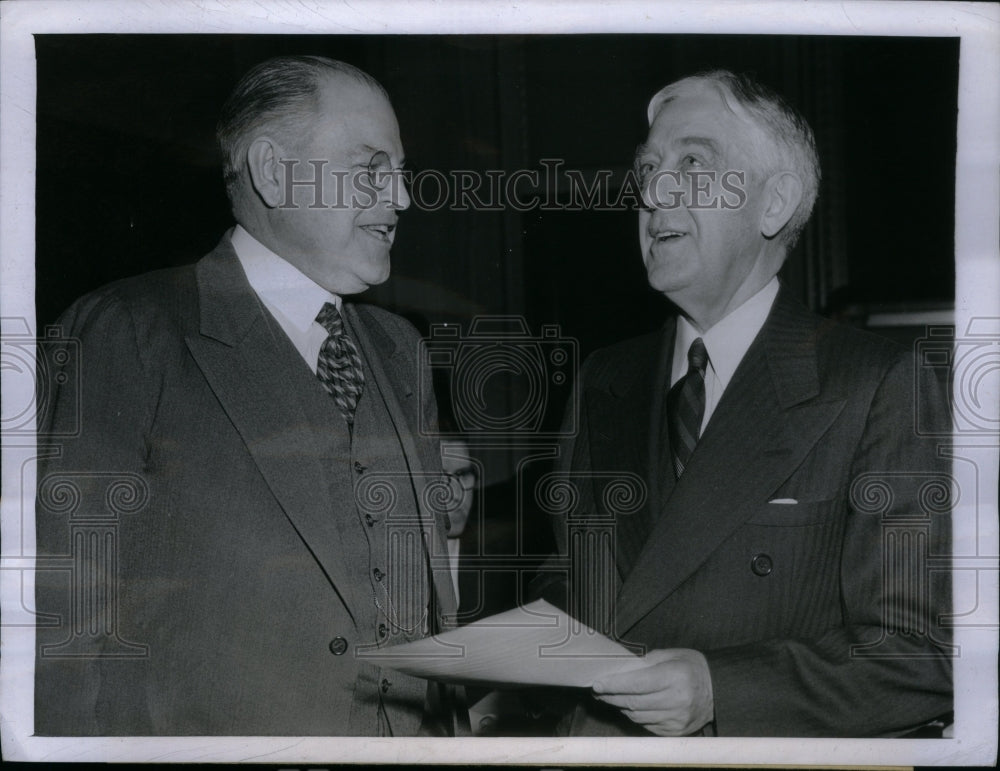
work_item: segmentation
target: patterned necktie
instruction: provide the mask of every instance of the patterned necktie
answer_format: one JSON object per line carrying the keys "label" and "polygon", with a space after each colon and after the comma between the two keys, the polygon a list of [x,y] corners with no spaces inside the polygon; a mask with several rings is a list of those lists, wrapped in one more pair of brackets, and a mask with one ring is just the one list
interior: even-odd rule
{"label": "patterned necktie", "polygon": [[336,403],[348,425],[353,427],[354,413],[364,386],[364,377],[360,358],[356,347],[345,332],[342,317],[336,306],[326,302],[315,320],[330,333],[319,351],[317,370],[317,376]]}
{"label": "patterned necktie", "polygon": [[708,355],[702,339],[698,338],[693,341],[688,352],[689,371],[669,391],[666,405],[670,445],[672,450],[675,474],[679,478],[688,462],[698,441],[705,408],[705,373],[708,362]]}

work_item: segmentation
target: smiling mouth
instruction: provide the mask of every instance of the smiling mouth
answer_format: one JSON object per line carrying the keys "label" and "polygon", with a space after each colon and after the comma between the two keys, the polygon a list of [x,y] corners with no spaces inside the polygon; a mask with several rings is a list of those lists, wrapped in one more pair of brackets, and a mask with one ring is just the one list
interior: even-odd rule
{"label": "smiling mouth", "polygon": [[682,237],[687,234],[681,231],[667,230],[663,230],[656,233],[651,233],[650,236],[653,240],[654,243],[662,244]]}
{"label": "smiling mouth", "polygon": [[369,225],[362,225],[361,229],[372,236],[387,243],[391,243],[396,224],[371,224]]}

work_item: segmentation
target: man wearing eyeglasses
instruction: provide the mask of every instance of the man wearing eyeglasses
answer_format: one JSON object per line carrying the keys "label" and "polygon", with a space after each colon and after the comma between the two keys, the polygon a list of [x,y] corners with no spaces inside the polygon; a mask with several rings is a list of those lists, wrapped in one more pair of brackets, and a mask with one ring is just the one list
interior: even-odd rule
{"label": "man wearing eyeglasses", "polygon": [[[439,443],[420,431],[436,422],[431,386],[418,387],[417,332],[401,317],[345,299],[387,279],[398,216],[410,203],[399,172],[404,159],[396,118],[383,87],[351,65],[319,57],[280,57],[260,64],[242,78],[224,106],[217,131],[236,226],[197,264],[118,282],[80,299],[60,319],[66,334],[80,340],[79,370],[66,379],[81,386],[57,391],[53,422],[38,431],[59,433],[59,423],[79,398],[82,429],[39,467],[37,608],[45,621],[37,630],[35,728],[38,735],[406,735],[447,732],[438,688],[367,662],[364,652],[432,633],[453,624],[456,601],[448,564],[445,512],[429,510],[424,488],[442,473]],[[117,480],[130,489],[134,505],[117,519],[106,547],[89,551],[72,540],[73,524],[108,516],[108,488]],[[46,558],[79,557],[73,571],[44,570]],[[69,515],[56,490],[73,489],[77,505]]]}

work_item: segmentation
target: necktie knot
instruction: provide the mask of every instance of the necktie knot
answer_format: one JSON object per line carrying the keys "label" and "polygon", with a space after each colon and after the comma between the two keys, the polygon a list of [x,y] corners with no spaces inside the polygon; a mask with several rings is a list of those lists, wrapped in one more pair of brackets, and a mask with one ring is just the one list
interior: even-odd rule
{"label": "necktie knot", "polygon": [[689,369],[698,371],[704,377],[709,359],[707,350],[701,337],[694,339],[689,349],[688,354]]}
{"label": "necktie knot", "polygon": [[343,321],[340,312],[334,303],[326,302],[316,317],[316,321],[332,336],[336,337],[343,334]]}

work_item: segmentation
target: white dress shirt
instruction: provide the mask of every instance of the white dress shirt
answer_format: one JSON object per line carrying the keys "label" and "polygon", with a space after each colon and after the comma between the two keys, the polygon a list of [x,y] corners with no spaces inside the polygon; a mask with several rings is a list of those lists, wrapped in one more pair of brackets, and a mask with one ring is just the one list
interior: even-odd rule
{"label": "white dress shirt", "polygon": [[327,330],[315,320],[325,303],[332,302],[341,311],[342,299],[321,287],[291,264],[258,241],[237,224],[230,239],[252,288],[292,342],[314,374],[317,370],[319,351],[328,336]]}
{"label": "white dress shirt", "polygon": [[775,276],[767,285],[704,333],[699,333],[685,317],[679,315],[672,362],[671,386],[683,377],[689,369],[688,351],[694,340],[700,337],[704,342],[709,360],[705,375],[705,409],[701,427],[702,433],[739,365],[753,341],[761,329],[772,307],[779,290],[779,280]]}

